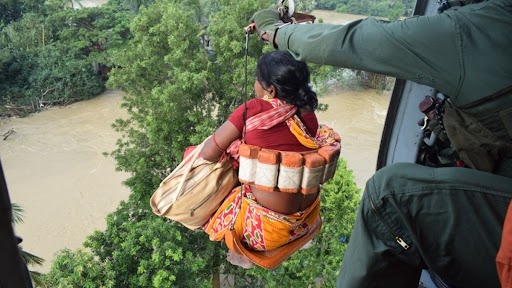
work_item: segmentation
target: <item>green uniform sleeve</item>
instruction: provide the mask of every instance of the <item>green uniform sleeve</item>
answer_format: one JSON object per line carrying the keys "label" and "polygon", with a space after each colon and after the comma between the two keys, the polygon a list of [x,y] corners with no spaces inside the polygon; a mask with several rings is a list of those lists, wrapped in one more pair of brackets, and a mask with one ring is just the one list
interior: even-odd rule
{"label": "green uniform sleeve", "polygon": [[370,18],[353,22],[346,25],[316,24],[287,25],[278,30],[277,43],[280,50],[289,50],[297,59],[307,62],[330,65],[378,73],[414,81],[418,83],[436,87],[440,90],[452,95],[457,92],[462,68],[460,57],[460,42],[457,25],[449,15],[445,14],[417,17],[389,23]]}

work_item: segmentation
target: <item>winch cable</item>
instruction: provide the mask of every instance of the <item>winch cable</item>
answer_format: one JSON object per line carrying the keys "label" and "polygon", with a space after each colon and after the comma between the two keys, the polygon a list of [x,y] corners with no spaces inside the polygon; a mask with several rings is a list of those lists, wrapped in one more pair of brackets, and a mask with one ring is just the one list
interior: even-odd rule
{"label": "winch cable", "polygon": [[243,90],[244,112],[243,117],[244,125],[242,133],[242,140],[244,144],[245,142],[245,134],[246,132],[245,125],[247,118],[247,106],[248,94],[247,90],[248,72],[248,56],[249,42],[250,30],[246,29],[245,32],[245,58],[244,79]]}

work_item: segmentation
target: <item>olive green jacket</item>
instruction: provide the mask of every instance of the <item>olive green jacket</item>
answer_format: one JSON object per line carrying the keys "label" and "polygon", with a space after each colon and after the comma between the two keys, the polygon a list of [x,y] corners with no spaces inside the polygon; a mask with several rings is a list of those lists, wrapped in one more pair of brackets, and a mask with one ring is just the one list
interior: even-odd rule
{"label": "olive green jacket", "polygon": [[492,0],[483,3],[463,6],[456,10],[448,10],[441,14],[429,16],[419,16],[391,23],[369,18],[344,25],[318,24],[288,25],[279,29],[277,35],[277,44],[280,50],[288,50],[299,60],[379,73],[431,86],[450,96],[456,104],[462,105],[493,93],[512,83],[512,7],[512,0]]}
{"label": "olive green jacket", "polygon": [[[344,25],[318,24],[288,25],[280,28],[277,33],[277,44],[280,50],[288,50],[299,60],[379,73],[431,86],[449,97],[459,112],[445,114],[445,124],[449,138],[463,160],[473,168],[506,176],[512,177],[512,93],[498,98],[489,97],[484,101],[478,101],[512,84],[512,4],[512,0],[491,0],[477,4],[468,5],[431,16],[419,16],[391,23],[369,18]],[[455,113],[462,113],[461,117]]]}

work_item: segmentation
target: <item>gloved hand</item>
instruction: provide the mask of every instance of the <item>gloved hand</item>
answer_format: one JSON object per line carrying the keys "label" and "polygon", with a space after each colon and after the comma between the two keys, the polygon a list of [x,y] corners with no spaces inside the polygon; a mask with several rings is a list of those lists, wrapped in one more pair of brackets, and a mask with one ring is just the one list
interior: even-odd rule
{"label": "gloved hand", "polygon": [[273,47],[277,49],[277,45],[275,42],[275,38],[277,30],[285,24],[279,17],[279,13],[275,10],[270,9],[266,9],[257,12],[254,14],[250,21],[255,23],[256,31],[261,39],[267,43],[270,43]]}

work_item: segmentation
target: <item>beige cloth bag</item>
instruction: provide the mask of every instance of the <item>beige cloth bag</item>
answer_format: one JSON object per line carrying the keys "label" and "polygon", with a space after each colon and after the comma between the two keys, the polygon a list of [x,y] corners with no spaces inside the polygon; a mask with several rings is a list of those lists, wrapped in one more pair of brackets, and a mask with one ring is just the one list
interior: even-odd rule
{"label": "beige cloth bag", "polygon": [[180,223],[189,229],[194,230],[204,225],[220,206],[222,202],[229,193],[238,183],[238,179],[237,174],[227,156],[223,157],[217,162],[212,162],[202,159],[199,154],[206,140],[199,145],[161,182],[159,188],[155,191],[150,200],[150,204],[154,213]]}

